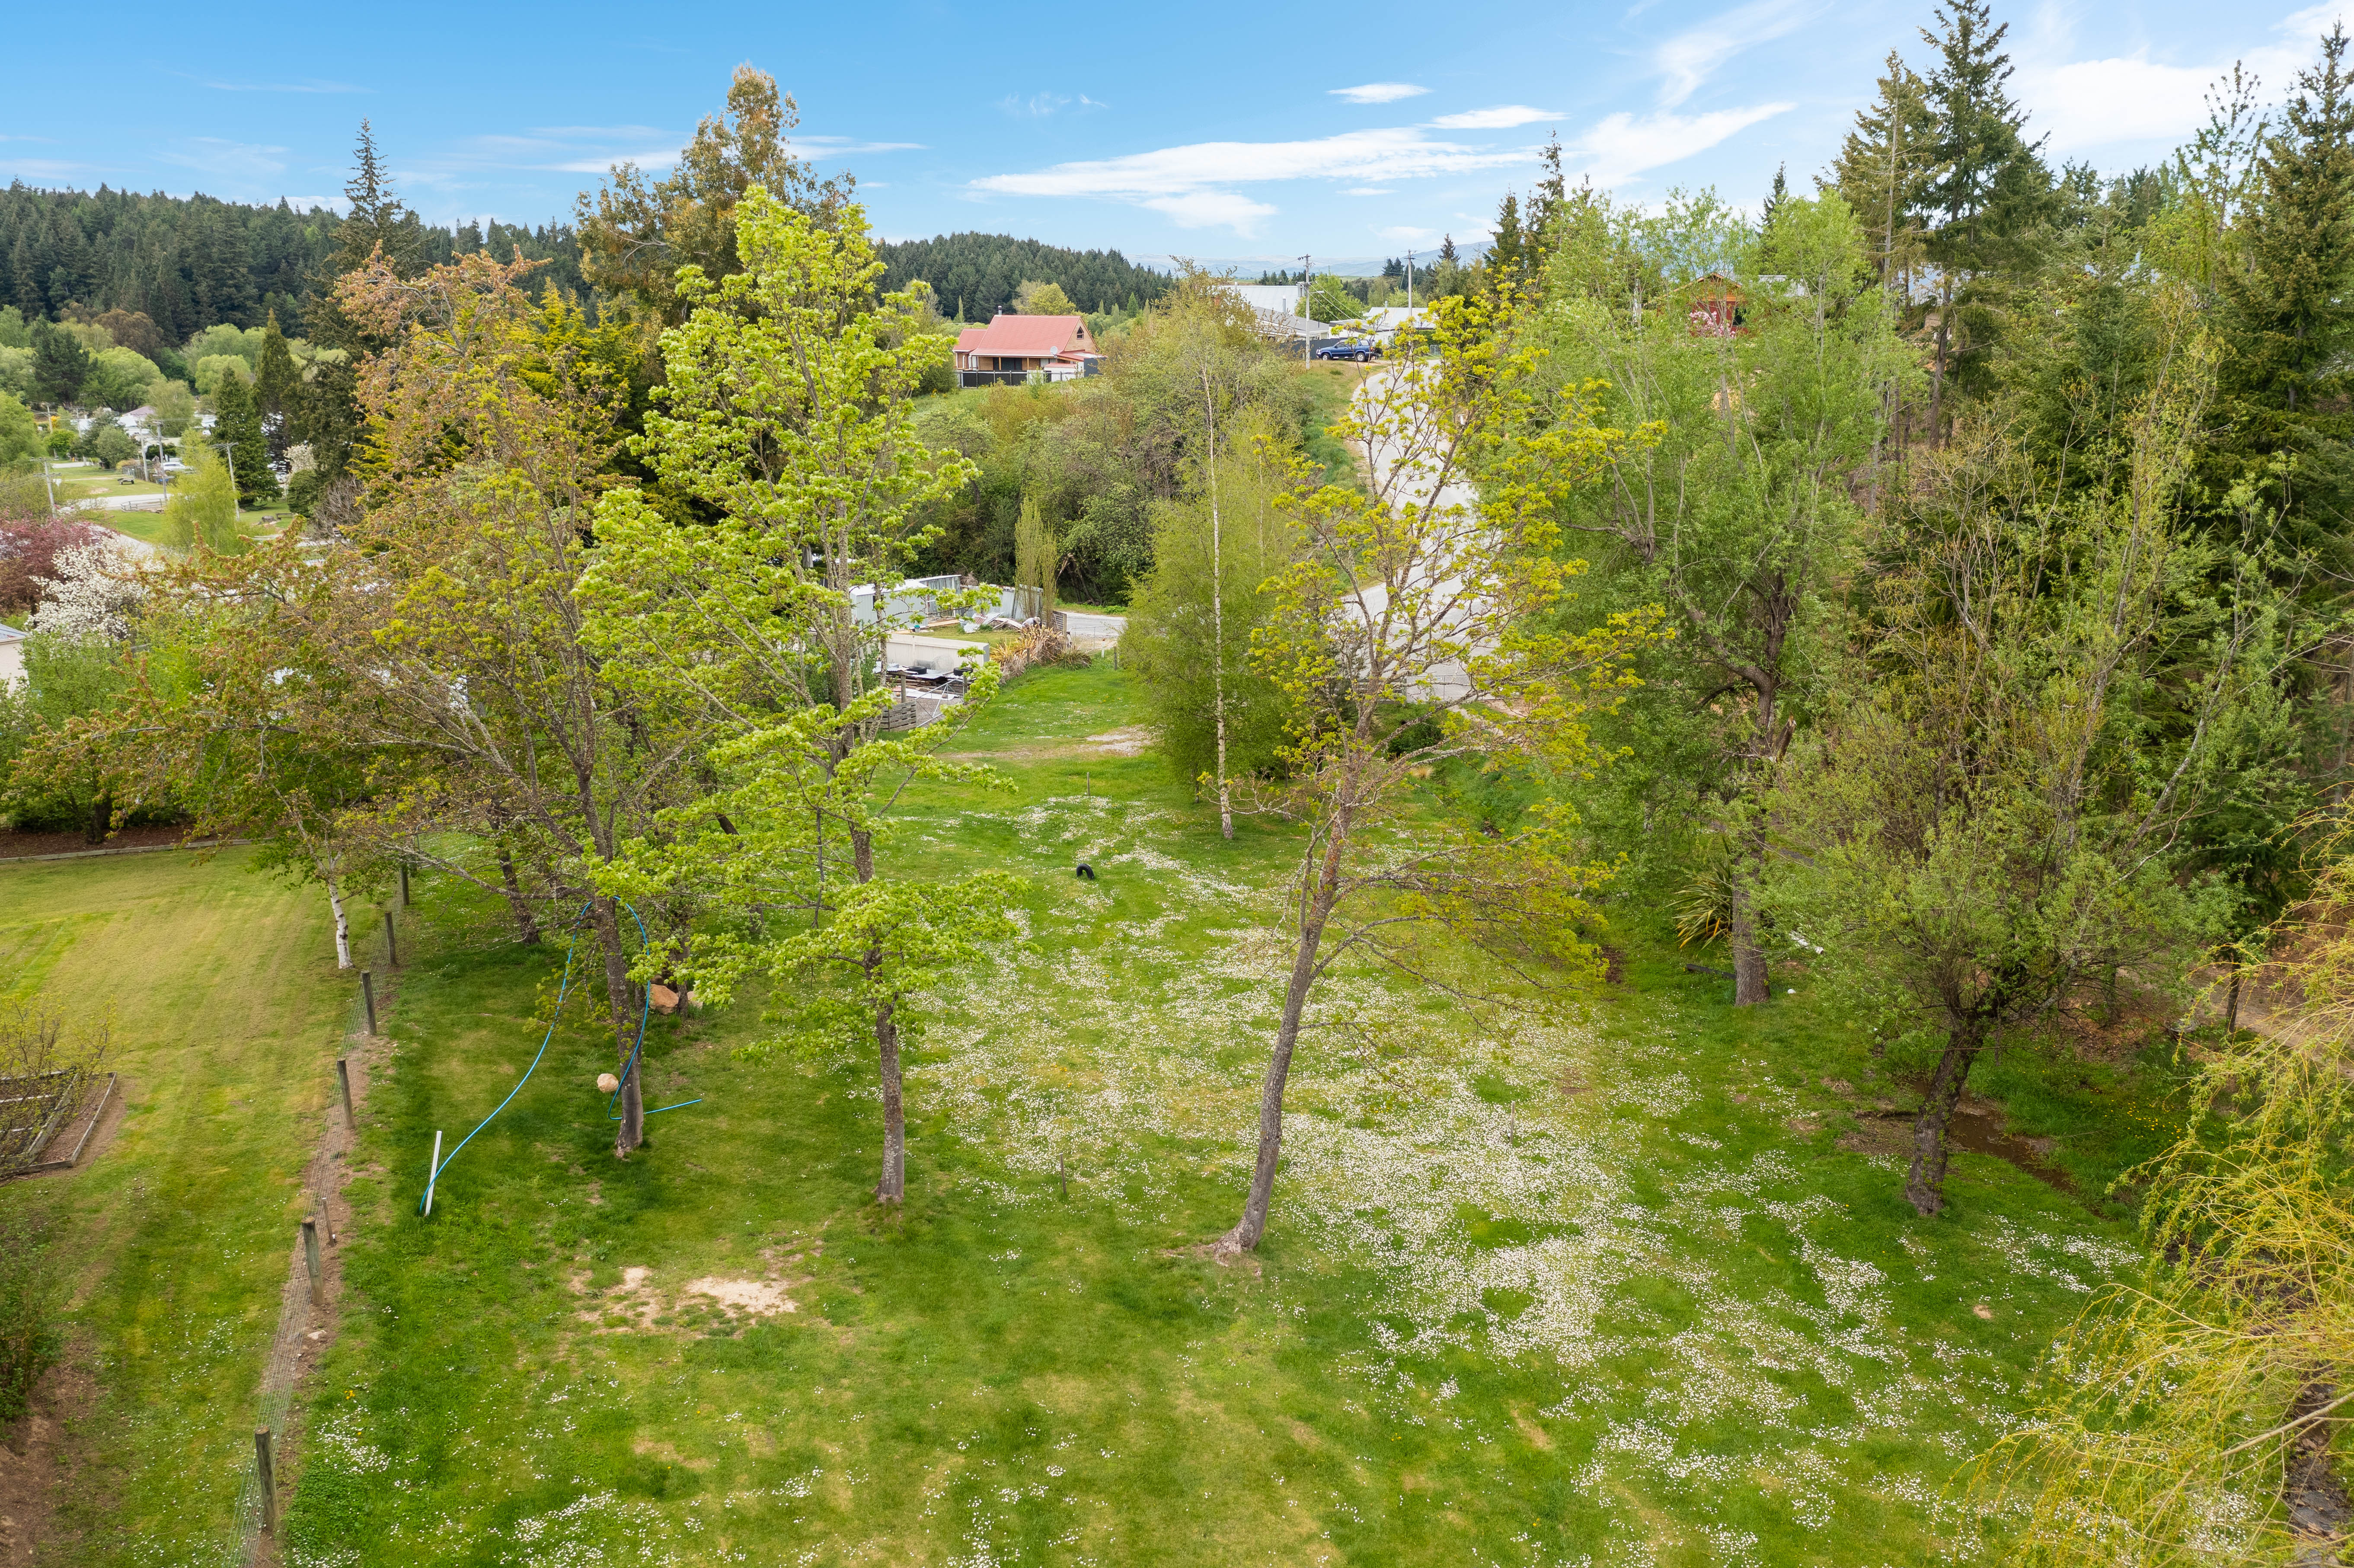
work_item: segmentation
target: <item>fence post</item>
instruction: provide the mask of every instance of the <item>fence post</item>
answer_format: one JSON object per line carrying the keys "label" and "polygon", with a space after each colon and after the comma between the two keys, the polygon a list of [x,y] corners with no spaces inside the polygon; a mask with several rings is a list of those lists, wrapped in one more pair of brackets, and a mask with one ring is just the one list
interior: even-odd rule
{"label": "fence post", "polygon": [[388,910],[384,913],[384,922],[387,938],[388,967],[398,969],[397,939],[394,915]]}
{"label": "fence post", "polygon": [[267,1425],[256,1428],[255,1440],[262,1517],[261,1529],[263,1533],[274,1535],[277,1511],[274,1491],[274,1477],[271,1451],[271,1434]]}
{"label": "fence post", "polygon": [[347,1130],[356,1133],[355,1117],[354,1112],[347,1058],[339,1057],[336,1064],[336,1069],[342,1102],[345,1113]]}
{"label": "fence post", "polygon": [[362,970],[361,977],[366,1013],[366,1032],[369,1036],[374,1037],[377,1032],[371,971]]}
{"label": "fence post", "polygon": [[410,906],[410,885],[409,867],[404,863],[399,868],[400,906],[405,909]]}
{"label": "fence post", "polygon": [[317,1220],[306,1217],[301,1222],[302,1235],[309,1273],[310,1300],[314,1308],[324,1306],[323,1267],[321,1258]]}
{"label": "fence post", "polygon": [[326,1243],[331,1245],[334,1244],[336,1237],[333,1228],[331,1211],[326,1192],[323,1191],[316,1194],[317,1218],[321,1234]]}

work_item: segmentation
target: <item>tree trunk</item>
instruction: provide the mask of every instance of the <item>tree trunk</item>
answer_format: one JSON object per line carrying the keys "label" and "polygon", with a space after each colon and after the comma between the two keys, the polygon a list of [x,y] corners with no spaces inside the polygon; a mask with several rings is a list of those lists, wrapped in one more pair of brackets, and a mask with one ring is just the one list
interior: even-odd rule
{"label": "tree trunk", "polygon": [[111,824],[111,792],[101,792],[92,802],[91,810],[85,828],[86,843],[100,846],[105,842]]}
{"label": "tree trunk", "polygon": [[1318,885],[1305,912],[1275,1046],[1263,1085],[1258,1126],[1257,1151],[1252,1182],[1242,1220],[1216,1244],[1220,1253],[1254,1249],[1264,1234],[1274,1179],[1279,1160],[1285,1087],[1306,1001],[1313,983],[1322,933],[1331,914],[1348,825],[1344,816],[1331,829]]}
{"label": "tree trunk", "polygon": [[616,901],[601,895],[591,900],[591,917],[603,952],[609,1004],[616,1033],[617,1058],[624,1075],[620,1090],[621,1116],[615,1133],[614,1153],[620,1160],[643,1142],[643,1057],[637,1035],[632,992]]}
{"label": "tree trunk", "polygon": [[1941,287],[1938,323],[1933,367],[1932,392],[1930,406],[1929,438],[1933,445],[1942,445],[1942,393],[1948,348],[1951,309],[1950,285]]}
{"label": "tree trunk", "polygon": [[[882,1170],[875,1193],[878,1202],[896,1204],[903,1202],[905,1192],[905,1121],[898,1032],[896,1020],[896,1001],[886,1000],[877,1006],[875,1022],[885,1126]],[[866,960],[870,972],[881,956],[870,948]]]}
{"label": "tree trunk", "polygon": [[326,879],[326,888],[331,906],[338,966],[339,970],[353,968],[349,938],[348,919],[339,888],[332,876]]}
{"label": "tree trunk", "polygon": [[[878,1071],[884,1111],[884,1150],[881,1173],[875,1192],[879,1203],[903,1202],[905,1191],[905,1146],[904,1092],[896,1012],[896,997],[885,997],[875,1004],[873,1026],[878,1052]],[[875,874],[872,832],[862,828],[851,832],[854,871],[860,884],[871,882]],[[871,946],[861,961],[871,984],[883,955]]]}
{"label": "tree trunk", "polygon": [[1735,985],[1735,1006],[1759,1005],[1770,998],[1770,974],[1749,886],[1736,877],[1733,890],[1729,940],[1733,959]]}
{"label": "tree trunk", "polygon": [[1916,1123],[1914,1153],[1904,1194],[1923,1217],[1939,1213],[1946,1204],[1941,1191],[1948,1158],[1946,1134],[1970,1069],[1984,1043],[1984,1023],[1977,1018],[1960,1018],[1950,1021],[1948,1042]]}
{"label": "tree trunk", "polygon": [[504,893],[518,929],[518,942],[525,945],[534,945],[539,941],[541,934],[529,903],[521,888],[511,854],[503,845],[497,853]]}

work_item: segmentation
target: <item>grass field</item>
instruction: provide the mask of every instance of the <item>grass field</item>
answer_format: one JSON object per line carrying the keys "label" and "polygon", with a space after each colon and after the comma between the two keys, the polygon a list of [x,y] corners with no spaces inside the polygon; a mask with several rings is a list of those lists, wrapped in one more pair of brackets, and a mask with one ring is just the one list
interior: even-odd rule
{"label": "grass field", "polygon": [[47,1557],[63,1564],[236,1563],[235,1506],[250,1463],[258,1388],[303,1198],[300,1176],[314,1145],[352,990],[335,977],[323,898],[251,874],[245,851],[207,861],[185,852],[0,866],[0,972],[76,1009],[114,1009],[114,1057],[129,1108],[112,1142],[78,1171],[0,1187],[0,1203],[54,1205],[67,1225],[52,1260],[71,1280],[72,1361],[98,1391],[76,1425],[80,1470],[58,1522],[69,1533]]}
{"label": "grass field", "polygon": [[[610,1057],[589,1020],[567,1021],[530,1083],[444,1175],[429,1222],[413,1213],[435,1129],[459,1138],[515,1085],[540,1036],[531,1015],[562,954],[508,944],[493,907],[426,884],[389,1067],[365,1118],[340,1337],[303,1393],[313,1440],[299,1460],[286,1551],[297,1563],[1916,1563],[1987,1556],[1956,1475],[2020,1407],[2027,1376],[2049,1340],[2134,1254],[2122,1223],[1991,1158],[1957,1155],[1948,1215],[1923,1223],[1900,1201],[1893,1159],[1839,1147],[1910,1067],[1819,1006],[1807,983],[1750,1015],[1632,928],[1626,978],[1567,1017],[1473,1020],[1380,973],[1337,974],[1300,1055],[1274,1222],[1259,1257],[1222,1269],[1196,1247],[1234,1220],[1282,957],[1272,917],[1290,842],[1250,824],[1229,845],[1155,760],[1112,735],[1140,717],[1124,677],[1103,665],[1022,680],[964,745],[1003,764],[1011,791],[934,790],[887,853],[947,870],[993,863],[1033,877],[1019,941],[928,1001],[910,1071],[910,1200],[898,1215],[868,1202],[881,1137],[865,1054],[748,1063],[758,1008],[654,1025],[650,1086],[695,1106],[654,1118],[651,1149],[616,1164],[594,1075]],[[2037,1072],[2017,1059],[1991,1080],[2088,1190],[2165,1134],[2164,1075],[2149,1064]],[[282,1245],[283,1196],[213,1187],[184,1207],[258,1255]]]}

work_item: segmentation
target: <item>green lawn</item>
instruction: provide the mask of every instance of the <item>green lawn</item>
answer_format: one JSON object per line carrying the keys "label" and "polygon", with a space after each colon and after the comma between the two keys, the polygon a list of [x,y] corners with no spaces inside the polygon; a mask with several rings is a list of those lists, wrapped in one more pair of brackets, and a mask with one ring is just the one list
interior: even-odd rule
{"label": "green lawn", "polygon": [[[865,1054],[750,1064],[732,1053],[760,1032],[757,1007],[653,1028],[649,1082],[663,1098],[702,1101],[653,1119],[652,1148],[620,1165],[592,1080],[610,1051],[588,1019],[568,1022],[529,1085],[444,1175],[429,1222],[413,1213],[435,1130],[458,1139],[514,1086],[540,1036],[529,1014],[562,957],[506,943],[494,909],[445,884],[421,885],[416,953],[393,1030],[400,1050],[366,1113],[341,1335],[304,1394],[314,1443],[299,1459],[288,1556],[298,1563],[1916,1563],[1982,1556],[1953,1478],[2015,1414],[2041,1349],[2134,1254],[2122,1224],[1990,1158],[1957,1155],[1948,1215],[1923,1223],[1900,1201],[1894,1160],[1837,1147],[1908,1065],[1817,1004],[1807,982],[1750,1016],[1635,930],[1627,980],[1568,1017],[1478,1021],[1384,974],[1337,974],[1300,1055],[1275,1219],[1259,1258],[1220,1269],[1195,1248],[1234,1220],[1284,954],[1269,926],[1292,841],[1252,823],[1229,845],[1155,760],[1086,741],[1141,717],[1125,676],[1103,665],[1021,680],[963,747],[1004,760],[1013,791],[933,790],[886,853],[940,868],[998,864],[1033,876],[1020,941],[930,1001],[910,1074],[910,1198],[902,1215],[868,1202],[881,1137]],[[2037,1132],[2073,1129],[2066,1158],[2111,1170],[2167,1119],[2150,1070],[2035,1079]],[[241,1193],[233,1208],[264,1253],[284,1234],[282,1198]]]}
{"label": "green lawn", "polygon": [[300,1178],[315,1145],[353,987],[335,973],[323,898],[249,872],[249,851],[228,851],[210,862],[185,852],[0,866],[0,973],[77,1009],[114,1009],[114,1056],[129,1109],[113,1141],[77,1171],[0,1187],[0,1204],[55,1204],[67,1224],[54,1260],[71,1282],[72,1360],[93,1378],[99,1397],[76,1429],[81,1468],[59,1520],[73,1537],[44,1556],[59,1564],[240,1563],[235,1510],[250,1463],[260,1383],[303,1199]]}

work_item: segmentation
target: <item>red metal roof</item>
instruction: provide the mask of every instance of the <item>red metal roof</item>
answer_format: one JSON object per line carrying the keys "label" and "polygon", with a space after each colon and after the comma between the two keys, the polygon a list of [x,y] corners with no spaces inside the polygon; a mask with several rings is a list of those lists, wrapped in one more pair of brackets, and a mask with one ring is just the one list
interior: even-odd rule
{"label": "red metal roof", "polygon": [[1055,315],[997,314],[987,327],[966,328],[960,335],[956,347],[961,353],[1010,356],[1044,357],[1095,352],[1093,341],[1086,330],[1084,319],[1076,314]]}

